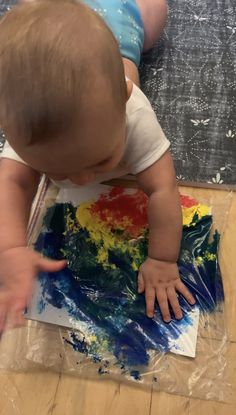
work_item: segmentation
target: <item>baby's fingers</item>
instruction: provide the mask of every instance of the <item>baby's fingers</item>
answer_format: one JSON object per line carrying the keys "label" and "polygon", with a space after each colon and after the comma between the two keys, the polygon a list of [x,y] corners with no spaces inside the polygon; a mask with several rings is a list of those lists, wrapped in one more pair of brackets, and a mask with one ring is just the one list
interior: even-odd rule
{"label": "baby's fingers", "polygon": [[177,296],[177,294],[174,288],[173,287],[169,287],[167,290],[167,294],[169,302],[174,313],[176,319],[180,319],[184,316],[183,315]]}
{"label": "baby's fingers", "polygon": [[155,289],[150,286],[147,286],[145,290],[146,308],[146,313],[149,318],[151,318],[154,316],[154,312],[155,296]]}
{"label": "baby's fingers", "polygon": [[172,320],[171,319],[168,302],[167,295],[166,291],[163,289],[161,290],[157,290],[156,293],[156,297],[159,304],[159,305],[163,319],[166,323],[168,323]]}
{"label": "baby's fingers", "polygon": [[177,291],[183,295],[188,302],[189,304],[194,305],[196,301],[195,300],[191,293],[190,292],[187,288],[182,282],[183,281],[179,281],[178,285],[176,285],[176,287]]}
{"label": "baby's fingers", "polygon": [[23,311],[19,310],[15,310],[13,309],[11,310],[10,310],[7,321],[7,327],[8,329],[13,328],[20,327],[25,325],[25,320],[23,316]]}
{"label": "baby's fingers", "polygon": [[144,292],[145,288],[145,284],[143,276],[141,272],[139,272],[138,279],[138,293],[140,294]]}
{"label": "baby's fingers", "polygon": [[10,329],[24,325],[25,321],[23,315],[23,313],[25,309],[27,304],[25,296],[21,296],[18,298],[14,296],[10,298],[8,303],[5,318],[5,322],[3,330],[7,330]]}
{"label": "baby's fingers", "polygon": [[26,322],[25,318],[24,317],[22,312],[15,312],[14,319],[14,327],[20,327],[25,326]]}
{"label": "baby's fingers", "polygon": [[38,262],[38,269],[41,271],[53,273],[53,272],[57,272],[61,270],[66,267],[67,263],[66,260],[52,260],[47,258],[41,257]]}
{"label": "baby's fingers", "polygon": [[7,305],[3,303],[4,304],[0,304],[0,336],[1,334],[4,330],[6,325],[7,313]]}

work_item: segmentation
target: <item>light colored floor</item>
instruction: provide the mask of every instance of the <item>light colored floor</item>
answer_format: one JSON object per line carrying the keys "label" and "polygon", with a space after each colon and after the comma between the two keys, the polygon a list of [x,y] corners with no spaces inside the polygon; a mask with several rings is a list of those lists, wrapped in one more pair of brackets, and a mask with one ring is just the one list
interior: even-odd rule
{"label": "light colored floor", "polygon": [[[131,386],[104,381],[94,382],[48,372],[30,373],[25,374],[0,372],[0,415],[137,415],[157,415],[161,414],[168,415],[236,415],[236,397],[233,404],[224,404],[204,401],[161,393],[141,390]],[[220,261],[224,282],[228,331],[230,342],[228,354],[228,360],[232,370],[232,383],[234,395],[236,391],[236,193],[232,195],[232,201],[228,216],[224,206],[229,196],[226,191],[198,189],[186,189],[182,187],[181,194],[186,192],[199,200],[208,200],[212,197],[222,203],[221,215],[217,220],[222,222],[226,217],[226,228],[221,240]]]}

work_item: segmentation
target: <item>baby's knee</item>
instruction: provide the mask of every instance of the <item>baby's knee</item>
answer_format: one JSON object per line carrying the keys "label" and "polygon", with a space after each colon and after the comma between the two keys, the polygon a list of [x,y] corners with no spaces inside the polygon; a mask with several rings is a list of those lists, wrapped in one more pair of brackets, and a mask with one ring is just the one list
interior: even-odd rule
{"label": "baby's knee", "polygon": [[147,0],[136,0],[139,6],[143,23],[145,36],[144,45],[144,51],[146,51],[152,47],[159,38],[165,26],[166,21],[167,17],[168,7],[166,0],[149,0],[147,3]]}
{"label": "baby's knee", "polygon": [[163,29],[164,27],[167,19],[168,9],[168,4],[166,0],[156,0],[156,1],[158,4],[158,8],[160,19],[160,27],[161,25]]}
{"label": "baby's knee", "polygon": [[168,7],[167,0],[136,0],[136,2],[139,7],[141,14],[142,18],[143,18],[145,23],[146,23],[146,19],[155,19],[158,15],[165,16],[167,15]]}
{"label": "baby's knee", "polygon": [[152,11],[150,8],[150,12],[149,16],[156,20],[159,25],[164,27],[164,24],[165,26],[168,10],[168,5],[167,0],[151,0],[152,5],[153,3],[153,7]]}
{"label": "baby's knee", "polygon": [[167,0],[153,0],[153,4],[154,2],[155,4],[153,7],[153,12],[155,12],[159,11],[161,14],[166,15],[167,15],[168,5]]}
{"label": "baby's knee", "polygon": [[168,4],[166,0],[157,0],[157,2],[161,5],[159,6],[164,13],[167,14],[168,10]]}

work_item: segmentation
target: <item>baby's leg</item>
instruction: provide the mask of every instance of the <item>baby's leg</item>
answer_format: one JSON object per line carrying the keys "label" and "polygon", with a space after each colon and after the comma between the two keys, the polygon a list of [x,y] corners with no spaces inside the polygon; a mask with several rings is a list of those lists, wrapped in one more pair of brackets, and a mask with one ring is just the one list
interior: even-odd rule
{"label": "baby's leg", "polygon": [[136,2],[139,7],[144,27],[144,37],[145,35],[144,44],[144,52],[150,49],[160,37],[165,25],[167,14],[167,7],[166,0],[136,0]]}
{"label": "baby's leg", "polygon": [[[143,50],[144,52],[152,48],[154,44],[158,41],[163,30],[165,25],[167,14],[167,7],[166,0],[135,0],[139,8],[143,23],[144,29],[144,45]],[[138,69],[134,62],[128,59],[123,58],[123,62],[126,76],[139,86],[140,83]]]}

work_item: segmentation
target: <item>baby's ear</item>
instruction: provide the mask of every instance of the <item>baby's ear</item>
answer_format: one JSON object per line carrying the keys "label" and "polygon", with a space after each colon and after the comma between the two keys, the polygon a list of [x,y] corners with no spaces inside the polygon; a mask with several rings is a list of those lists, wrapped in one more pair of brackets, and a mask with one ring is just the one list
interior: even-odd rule
{"label": "baby's ear", "polygon": [[131,80],[127,79],[126,78],[127,92],[127,102],[130,97],[132,93],[133,87],[133,82]]}

